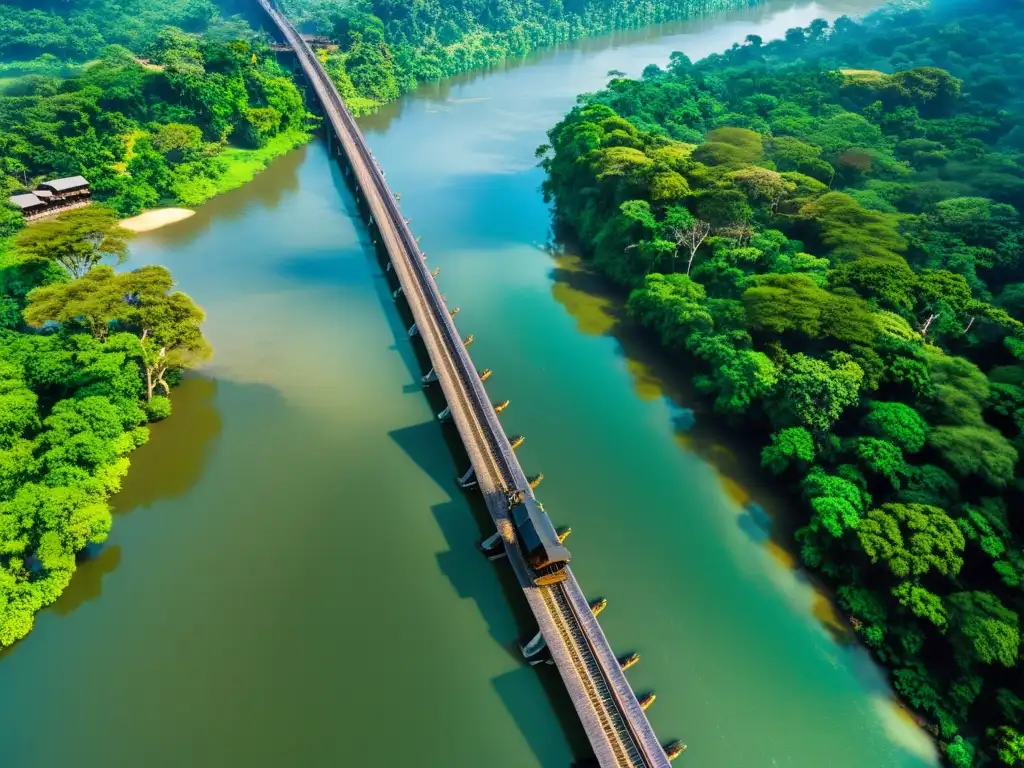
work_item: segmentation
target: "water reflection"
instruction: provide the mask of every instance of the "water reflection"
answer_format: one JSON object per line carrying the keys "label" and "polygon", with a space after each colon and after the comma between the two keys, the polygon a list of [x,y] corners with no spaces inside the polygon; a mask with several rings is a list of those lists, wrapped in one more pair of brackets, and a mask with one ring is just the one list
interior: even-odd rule
{"label": "water reflection", "polygon": [[650,402],[663,399],[669,407],[675,439],[682,450],[700,457],[714,474],[725,496],[731,501],[737,528],[744,534],[737,557],[750,563],[746,547],[753,546],[766,556],[756,567],[771,582],[773,591],[781,593],[815,622],[833,645],[826,653],[832,665],[850,667],[879,714],[885,731],[893,743],[925,761],[934,760],[935,744],[909,711],[896,700],[885,675],[858,641],[848,620],[840,612],[827,589],[799,565],[792,532],[799,518],[789,512],[800,500],[771,485],[758,465],[756,438],[723,428],[721,422],[711,417],[709,403],[693,391],[690,373],[662,348],[646,329],[639,327],[624,311],[624,293],[571,253],[551,254],[555,267],[551,272],[553,297],[575,319],[580,330],[591,335],[606,335],[615,339],[638,398]]}
{"label": "water reflection", "polygon": [[49,610],[62,617],[69,615],[85,604],[100,597],[102,592],[102,584],[104,577],[116,570],[122,559],[122,551],[119,545],[97,548],[95,552],[88,550],[79,556],[77,568],[69,586]]}
{"label": "water reflection", "polygon": [[303,146],[273,161],[269,168],[259,173],[240,191],[220,195],[198,207],[196,215],[175,224],[147,233],[145,239],[157,248],[172,246],[179,247],[206,234],[214,227],[226,221],[238,220],[248,215],[254,206],[270,210],[277,208],[285,197],[296,192],[300,185],[299,169],[305,162],[307,147]]}
{"label": "water reflection", "polygon": [[553,297],[576,320],[578,329],[586,335],[605,335],[611,333],[624,316],[620,303],[614,302],[609,295],[602,295],[602,289],[607,292],[607,283],[599,275],[584,267],[579,257],[563,253],[557,253],[552,256],[556,266],[551,272]]}
{"label": "water reflection", "polygon": [[190,491],[202,476],[210,452],[223,427],[221,417],[213,403],[218,387],[216,380],[198,375],[190,375],[172,393],[173,414],[170,419],[150,425],[151,439],[131,455],[131,469],[123,482],[121,491],[112,497],[111,502],[114,515],[128,514],[138,508],[148,508],[156,501],[180,498]]}

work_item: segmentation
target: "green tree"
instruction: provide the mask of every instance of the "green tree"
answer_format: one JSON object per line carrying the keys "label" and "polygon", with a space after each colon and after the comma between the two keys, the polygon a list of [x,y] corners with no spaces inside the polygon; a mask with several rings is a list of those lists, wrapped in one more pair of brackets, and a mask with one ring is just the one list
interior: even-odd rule
{"label": "green tree", "polygon": [[933,428],[928,438],[928,444],[938,451],[954,473],[962,477],[975,476],[997,487],[1005,486],[1012,480],[1018,458],[1018,452],[998,431],[986,426],[941,426]]}
{"label": "green tree", "polygon": [[805,466],[813,462],[815,455],[815,448],[812,434],[802,427],[790,427],[773,434],[771,438],[772,444],[763,448],[761,456],[761,463],[775,474],[780,475],[793,465]]}
{"label": "green tree", "polygon": [[928,425],[915,409],[903,403],[873,401],[868,404],[868,412],[863,421],[865,427],[872,434],[897,446],[907,453],[916,453],[924,447],[927,437]]}
{"label": "green tree", "polygon": [[1019,655],[1020,631],[1018,616],[1015,612],[1005,607],[997,597],[989,592],[975,591],[953,593],[948,599],[951,631],[950,637],[960,657],[968,662],[976,660],[986,664],[998,663],[1005,667],[1015,667]]}
{"label": "green tree", "polygon": [[126,306],[121,281],[110,266],[101,265],[95,267],[76,280],[38,287],[30,293],[24,314],[26,322],[35,327],[40,327],[51,320],[71,328],[82,327],[99,339],[105,338],[110,330],[110,325]]}
{"label": "green tree", "polygon": [[146,266],[121,276],[126,295],[130,297],[127,308],[120,317],[126,326],[134,329],[139,336],[147,401],[152,400],[158,387],[167,395],[170,391],[167,374],[192,367],[208,358],[212,351],[202,335],[200,327],[206,314],[183,292],[172,291],[173,281],[170,272],[161,266]]}
{"label": "green tree", "polygon": [[658,331],[665,345],[683,345],[690,334],[697,330],[706,330],[713,327],[714,321],[704,304],[706,293],[700,284],[681,274],[652,274],[645,277],[643,287],[631,292],[627,305],[630,313],[644,324]]}
{"label": "green tree", "polygon": [[787,360],[779,383],[785,405],[801,424],[813,431],[827,432],[840,417],[845,409],[858,402],[860,386],[863,379],[863,371],[846,353],[833,353],[828,361],[798,353]]}
{"label": "green tree", "polygon": [[53,219],[43,221],[19,231],[15,245],[21,258],[54,261],[62,265],[74,277],[80,277],[104,258],[114,258],[120,263],[127,255],[127,242],[132,233],[119,226],[116,212],[108,207],[95,204],[67,212]]}
{"label": "green tree", "polygon": [[934,571],[943,575],[957,575],[963,564],[962,554],[965,544],[963,533],[943,509],[924,505],[891,503],[869,511],[857,528],[857,536],[864,551],[874,564],[883,561],[896,578],[920,577]]}

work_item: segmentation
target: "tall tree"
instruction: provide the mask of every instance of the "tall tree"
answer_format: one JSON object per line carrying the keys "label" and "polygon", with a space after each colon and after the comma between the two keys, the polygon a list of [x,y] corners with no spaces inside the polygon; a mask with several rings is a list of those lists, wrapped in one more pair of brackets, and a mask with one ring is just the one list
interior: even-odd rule
{"label": "tall tree", "polygon": [[127,243],[133,234],[119,225],[117,213],[109,207],[95,204],[67,212],[53,219],[43,221],[24,228],[17,235],[15,247],[21,257],[27,259],[56,261],[68,270],[72,277],[81,277],[104,258],[115,258],[119,264],[127,257]]}

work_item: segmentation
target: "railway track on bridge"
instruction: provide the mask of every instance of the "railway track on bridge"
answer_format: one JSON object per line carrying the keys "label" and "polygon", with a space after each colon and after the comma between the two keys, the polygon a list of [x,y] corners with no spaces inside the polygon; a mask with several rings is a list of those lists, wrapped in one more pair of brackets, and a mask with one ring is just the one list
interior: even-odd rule
{"label": "railway track on bridge", "polygon": [[504,542],[508,554],[601,765],[618,768],[666,768],[669,763],[571,572],[566,582],[538,587],[529,580],[505,506],[504,491],[530,487],[460,336],[394,197],[352,116],[316,56],[287,19],[266,0],[258,1],[296,54],[349,160],[350,166],[402,286],[477,475],[478,483]]}

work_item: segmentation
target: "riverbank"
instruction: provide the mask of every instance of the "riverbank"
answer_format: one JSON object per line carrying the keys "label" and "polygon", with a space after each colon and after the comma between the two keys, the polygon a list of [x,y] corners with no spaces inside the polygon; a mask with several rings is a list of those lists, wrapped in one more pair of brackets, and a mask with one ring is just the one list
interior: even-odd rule
{"label": "riverbank", "polygon": [[178,202],[186,206],[198,206],[216,196],[238,188],[250,182],[275,159],[308,142],[313,134],[305,130],[292,129],[278,134],[270,138],[264,146],[258,149],[245,149],[230,147],[224,150],[213,159],[218,168],[218,175],[214,178],[198,178],[176,185],[173,190]]}
{"label": "riverbank", "polygon": [[[489,11],[486,22],[468,7],[457,23],[442,16],[432,23],[408,9],[394,8],[394,17],[384,20],[367,13],[340,19],[323,13],[322,6],[309,0],[285,0],[284,10],[295,24],[314,22],[323,27],[334,25],[354,40],[347,49],[317,52],[354,116],[367,116],[427,83],[435,83],[467,72],[482,71],[544,49],[623,31],[634,30],[680,20],[697,19],[722,11],[756,6],[764,0],[656,0],[635,4],[590,3],[583,11],[567,11],[559,3],[558,10],[546,11],[542,5],[533,4],[512,15],[503,6]],[[391,34],[397,30],[403,42],[396,44]]]}
{"label": "riverbank", "polygon": [[[175,414],[138,454],[114,507],[117,523],[102,553],[79,567],[82,588],[42,614],[34,635],[0,663],[0,687],[26,692],[0,705],[9,733],[4,757],[27,768],[73,763],[83,768],[157,761],[152,767],[387,762],[380,746],[402,736],[423,768],[478,764],[483,753],[492,768],[533,768],[579,762],[586,748],[555,670],[523,666],[515,641],[533,632],[512,576],[475,553],[487,514],[451,481],[465,470],[417,382],[423,373],[338,165],[318,139],[281,158],[244,187],[211,200],[187,221],[138,236],[125,267],[163,263],[209,312],[205,330],[219,354],[200,381],[187,379],[175,396]],[[441,276],[444,292],[463,307],[459,326],[475,335],[473,360],[496,371],[487,388],[513,405],[501,415],[510,432],[528,435],[522,460],[547,478],[537,491],[558,525],[572,525],[573,569],[592,597],[609,597],[600,623],[617,653],[639,651],[643,660],[628,672],[633,688],[659,694],[648,714],[658,734],[688,740],[687,760],[706,768],[744,768],[767,765],[922,768],[931,764],[889,737],[903,723],[874,702],[888,690],[875,665],[822,629],[811,610],[813,595],[799,577],[783,569],[749,530],[745,505],[767,501],[752,487],[744,502],[700,456],[682,449],[675,428],[679,413],[614,337],[584,332],[558,299],[563,284],[537,243],[545,242],[550,222],[532,152],[580,92],[601,88],[611,68],[634,73],[680,49],[693,57],[727,48],[751,33],[773,38],[817,15],[850,13],[850,0],[819,0],[815,6],[783,0],[707,22],[677,25],[668,39],[640,33],[560,47],[512,65],[423,89],[361,125]],[[281,563],[300,550],[302,567],[252,567]],[[387,562],[365,545],[386,541]],[[370,642],[354,625],[375,628]]]}
{"label": "riverbank", "polygon": [[[1022,713],[1004,704],[992,707],[985,700],[1020,701],[1023,692],[1005,677],[1019,661],[1021,544],[1009,513],[1024,501],[1019,484],[1024,422],[1008,417],[1007,402],[1024,402],[1024,368],[1014,351],[1024,333],[1019,304],[1007,299],[1023,276],[1024,233],[1015,196],[984,171],[1009,157],[996,137],[1016,125],[1013,106],[1024,101],[1024,78],[1009,80],[1004,96],[984,96],[975,73],[985,67],[1012,73],[1019,10],[998,17],[945,5],[838,26],[817,22],[766,45],[760,38],[695,63],[680,57],[636,80],[618,79],[588,96],[547,134],[551,142],[540,149],[557,220],[576,231],[595,267],[631,293],[626,305],[631,316],[655,333],[702,394],[712,399],[716,418],[759,438],[763,469],[798,499],[795,538],[804,565],[823,575],[863,643],[890,669],[895,690],[926,718],[952,766],[1022,752]],[[937,130],[955,120],[989,120],[996,126],[972,163],[952,165],[966,139]],[[970,60],[947,57],[942,36],[950,19],[988,44],[975,47]],[[927,158],[899,141],[906,131],[935,137],[945,153]],[[951,255],[998,245],[1011,253],[1002,264],[958,261]],[[881,103],[913,113],[912,127],[895,127],[877,110]],[[935,172],[947,164],[957,172],[957,186],[934,188]],[[895,27],[903,37],[897,50],[871,54]],[[895,86],[921,76],[936,84],[933,92]],[[892,73],[844,80],[831,68]],[[1013,185],[1022,183],[1024,172],[1014,166]]]}

